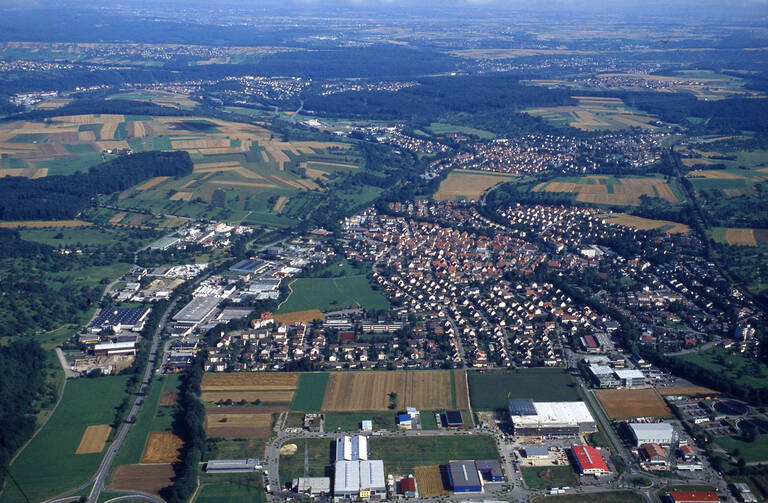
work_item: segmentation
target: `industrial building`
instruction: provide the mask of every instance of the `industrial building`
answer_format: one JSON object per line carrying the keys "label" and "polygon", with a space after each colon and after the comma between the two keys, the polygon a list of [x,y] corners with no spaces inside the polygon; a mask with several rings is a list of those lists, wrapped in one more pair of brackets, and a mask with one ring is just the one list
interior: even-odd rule
{"label": "industrial building", "polygon": [[581,433],[590,433],[596,431],[595,421],[584,402],[535,402],[531,400],[511,399],[509,403],[509,412],[515,436],[556,436],[577,435]]}
{"label": "industrial building", "polygon": [[443,415],[443,421],[445,426],[455,428],[463,427],[464,423],[462,415],[460,411],[456,410],[446,411]]}
{"label": "industrial building", "polygon": [[640,370],[634,369],[629,369],[625,370],[615,370],[614,372],[622,387],[631,388],[642,387],[646,385],[645,375]]}
{"label": "industrial building", "polygon": [[451,486],[454,492],[482,492],[483,488],[482,481],[476,465],[474,461],[466,460],[460,461],[449,461],[449,475]]}
{"label": "industrial building", "polygon": [[546,459],[550,457],[550,453],[548,448],[545,446],[528,445],[521,448],[521,451],[523,451],[526,458],[531,459]]}
{"label": "industrial building", "polygon": [[368,459],[368,450],[367,437],[360,435],[352,437],[344,435],[336,439],[336,461],[359,461]]}
{"label": "industrial building", "polygon": [[592,475],[599,476],[608,474],[611,472],[608,466],[604,460],[599,450],[591,446],[583,445],[574,445],[571,449],[575,466],[578,473],[582,475]]}
{"label": "industrial building", "polygon": [[136,355],[136,342],[120,342],[118,343],[106,343],[93,345],[93,354],[96,356],[129,355]]}
{"label": "industrial building", "polygon": [[617,387],[621,384],[614,374],[614,369],[606,365],[598,364],[592,364],[588,367],[592,379],[595,385],[602,388],[612,388]]}
{"label": "industrial building", "polygon": [[666,466],[667,462],[667,455],[659,444],[651,443],[646,444],[639,445],[638,451],[639,455],[644,462],[654,466]]}
{"label": "industrial building", "polygon": [[668,500],[672,503],[719,503],[720,499],[716,492],[712,491],[700,491],[678,490],[670,491],[667,495]]}
{"label": "industrial building", "polygon": [[122,330],[129,330],[138,332],[143,329],[146,319],[152,309],[145,307],[138,307],[134,308],[116,308],[102,309],[88,327],[90,332],[95,333],[100,333],[105,330],[111,330],[114,332],[118,332]]}
{"label": "industrial building", "polygon": [[628,424],[632,437],[635,442],[636,447],[646,444],[653,444],[668,445],[676,442],[677,436],[671,424],[670,423],[630,423]]}
{"label": "industrial building", "polygon": [[330,494],[331,487],[330,486],[330,477],[304,477],[302,478],[294,479],[292,482],[292,486],[296,492],[314,497],[317,496],[321,496]]}
{"label": "industrial building", "polygon": [[493,482],[503,482],[504,480],[503,470],[499,460],[479,460],[475,463],[479,473],[483,476],[484,479]]}
{"label": "industrial building", "polygon": [[211,460],[206,463],[205,470],[208,473],[243,473],[252,472],[261,468],[260,460],[256,458],[250,458],[246,459],[239,459],[235,460],[231,459],[227,460]]}
{"label": "industrial building", "polygon": [[243,273],[244,274],[257,274],[262,272],[268,268],[270,264],[264,261],[248,260],[243,260],[230,267],[230,271]]}
{"label": "industrial building", "polygon": [[213,296],[203,296],[194,298],[178,312],[174,315],[173,320],[175,322],[173,334],[185,336],[190,334],[193,330],[210,316],[216,309],[221,301],[221,299]]}
{"label": "industrial building", "polygon": [[406,477],[401,479],[399,485],[400,488],[399,491],[404,497],[409,498],[415,498],[417,495],[415,478],[411,477]]}
{"label": "industrial building", "polygon": [[383,461],[379,460],[348,461],[344,460],[335,462],[334,487],[334,501],[346,499],[365,499],[375,496],[386,494],[386,485],[384,473]]}

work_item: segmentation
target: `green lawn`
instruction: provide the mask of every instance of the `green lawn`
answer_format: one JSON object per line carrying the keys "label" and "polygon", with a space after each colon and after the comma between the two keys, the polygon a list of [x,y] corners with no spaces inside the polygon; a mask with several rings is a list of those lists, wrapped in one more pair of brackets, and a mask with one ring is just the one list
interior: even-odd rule
{"label": "green lawn", "polygon": [[572,468],[568,466],[544,466],[540,467],[525,467],[521,468],[523,477],[528,487],[534,489],[545,489],[554,486],[560,487],[565,486],[573,486],[577,484],[578,480],[576,475]]}
{"label": "green lawn", "polygon": [[373,431],[385,429],[391,431],[395,430],[395,412],[369,412],[367,413],[325,413],[325,432],[332,432],[337,431],[356,432],[360,430],[362,420],[368,419],[373,421]]}
{"label": "green lawn", "polygon": [[209,442],[205,455],[204,460],[217,459],[226,459],[263,458],[265,448],[268,439],[226,439],[220,438]]}
{"label": "green lawn", "polygon": [[205,477],[205,481],[201,480],[201,488],[195,500],[196,503],[217,503],[246,502],[260,503],[266,501],[266,497],[263,486],[263,481],[260,474],[231,474],[227,475],[218,475]]}
{"label": "green lawn", "polygon": [[434,411],[421,411],[420,418],[422,430],[438,430],[437,421]]}
{"label": "green lawn", "polygon": [[370,459],[383,459],[385,466],[385,471],[402,474],[412,472],[414,466],[447,464],[450,460],[473,459],[498,459],[499,455],[493,439],[484,435],[456,435],[452,436],[427,437],[421,436],[397,437],[373,437],[369,439]]}
{"label": "green lawn", "polygon": [[534,501],[537,503],[575,503],[599,501],[602,503],[645,503],[645,498],[641,495],[637,493],[629,491],[612,491],[608,492],[600,492],[599,495],[591,494],[576,494],[570,495],[548,496],[538,498]]}
{"label": "green lawn", "polygon": [[389,303],[385,296],[374,290],[365,275],[339,278],[300,278],[290,283],[292,292],[286,301],[279,306],[278,313],[286,313],[314,309],[325,311],[361,307],[368,310],[385,310],[389,309]]}
{"label": "green lawn", "polygon": [[319,412],[321,408],[325,392],[329,379],[329,373],[300,373],[298,388],[294,396],[291,406],[291,410],[306,412]]}
{"label": "green lawn", "polygon": [[[76,379],[68,383],[61,403],[45,427],[22,453],[12,466],[10,472],[21,487],[29,500],[39,501],[80,485],[93,475],[101,460],[103,451],[99,454],[74,455],[87,425],[111,424],[114,419],[115,409],[123,399],[127,376]],[[12,483],[0,498],[1,503],[22,502],[26,500]]]}
{"label": "green lawn", "polygon": [[474,408],[480,410],[499,410],[508,408],[508,398],[530,398],[536,401],[581,401],[578,391],[578,387],[572,376],[562,369],[537,369],[521,369],[517,371],[491,371],[479,372],[471,371],[467,372],[468,376],[471,403]]}
{"label": "green lawn", "polygon": [[[333,441],[328,439],[306,438],[308,439],[292,439],[287,441],[284,445],[289,444],[296,444],[297,450],[293,455],[281,455],[279,463],[280,474],[280,481],[282,486],[296,478],[305,476],[305,446],[308,457],[308,472],[306,476],[327,476],[330,474],[331,456]],[[275,474],[271,474],[273,479]]]}
{"label": "green lawn", "polygon": [[759,435],[754,442],[749,442],[742,440],[737,437],[725,437],[717,439],[717,443],[732,454],[735,455],[735,452],[738,448],[739,454],[735,457],[743,457],[746,462],[757,462],[768,461],[768,435]]}
{"label": "green lawn", "polygon": [[763,388],[768,387],[768,365],[758,362],[753,358],[739,354],[730,353],[726,350],[720,347],[709,350],[690,354],[678,357],[695,365],[709,372],[713,375],[723,375],[739,385],[745,385],[756,388]]}

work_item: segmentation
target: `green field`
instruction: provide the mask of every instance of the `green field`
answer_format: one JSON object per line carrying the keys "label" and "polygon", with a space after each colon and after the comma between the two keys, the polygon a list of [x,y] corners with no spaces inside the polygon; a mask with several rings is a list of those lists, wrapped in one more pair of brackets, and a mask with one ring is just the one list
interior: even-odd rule
{"label": "green field", "polygon": [[575,486],[578,482],[577,476],[571,467],[567,466],[542,466],[540,467],[525,467],[521,468],[522,475],[528,487],[532,489],[545,489],[550,487]]}
{"label": "green field", "polygon": [[[280,481],[282,486],[291,481],[295,478],[307,476],[329,476],[331,464],[331,453],[333,441],[328,439],[316,439],[309,438],[305,439],[292,439],[287,441],[286,444],[295,444],[297,447],[297,452],[289,456],[281,454],[279,463],[280,471]],[[305,473],[305,446],[308,457],[308,473]]]}
{"label": "green field", "polygon": [[[328,432],[340,431],[355,432],[360,430],[362,420],[372,420],[374,431],[385,429],[391,431],[396,429],[395,412],[370,412],[366,413],[325,413],[325,431]],[[423,423],[424,414],[422,414],[422,421]]]}
{"label": "green field", "polygon": [[685,355],[678,357],[697,366],[714,375],[723,375],[740,386],[744,385],[756,388],[763,388],[768,387],[768,365],[759,362],[753,358],[741,354],[731,353],[722,348],[714,348],[709,350]]}
{"label": "green field", "polygon": [[245,502],[260,503],[266,501],[266,497],[263,486],[263,482],[260,474],[229,474],[227,475],[216,475],[204,478],[201,482],[201,488],[194,502],[199,503],[218,503]]}
{"label": "green field", "polygon": [[361,307],[367,310],[388,310],[389,302],[379,291],[374,291],[366,276],[351,276],[340,278],[303,278],[297,279],[290,283],[291,293],[286,301],[282,303],[276,313],[288,313],[313,309],[324,311]]}
{"label": "green field", "polygon": [[[599,499],[600,503],[645,503],[645,498],[641,495],[637,493],[629,491],[609,491],[609,492],[599,492]],[[572,495],[564,495],[540,497],[533,501],[537,503],[589,503],[597,500],[598,495],[594,494],[574,494]]]}
{"label": "green field", "polygon": [[[718,438],[716,442],[734,456],[743,458],[747,463],[754,462],[761,462],[768,461],[768,434],[758,435],[754,442],[749,442],[736,437],[728,437]],[[735,453],[738,449],[738,454]]]}
{"label": "green field", "polygon": [[203,460],[218,459],[229,459],[260,458],[263,456],[267,441],[265,438],[257,439],[228,439],[218,438],[209,440]]}
{"label": "green field", "polygon": [[321,408],[325,392],[329,379],[329,373],[300,373],[298,388],[294,396],[291,406],[291,410],[306,412],[319,412]]}
{"label": "green field", "polygon": [[540,369],[523,369],[516,371],[505,371],[467,372],[468,378],[471,404],[474,409],[481,410],[501,410],[507,408],[509,398],[530,398],[536,401],[580,401],[581,397],[578,391],[578,387],[573,377],[562,369]]}
{"label": "green field", "polygon": [[470,127],[436,122],[432,122],[426,129],[433,134],[438,135],[449,133],[459,133],[476,136],[482,139],[491,139],[496,137],[496,134],[490,131]]}
{"label": "green field", "polygon": [[[95,473],[103,454],[74,454],[87,426],[113,423],[116,408],[123,399],[125,386],[128,378],[123,376],[88,379],[84,378],[71,381],[67,384],[61,403],[45,427],[26,448],[11,467],[10,472],[21,487],[29,500],[39,501],[80,485]],[[5,503],[26,501],[15,485],[9,483],[0,500]]]}
{"label": "green field", "polygon": [[385,472],[403,474],[412,473],[414,466],[447,464],[450,460],[473,459],[498,459],[499,455],[495,444],[492,438],[484,435],[456,435],[448,436],[426,437],[422,436],[410,437],[372,437],[369,441],[370,459],[383,459],[385,466]]}

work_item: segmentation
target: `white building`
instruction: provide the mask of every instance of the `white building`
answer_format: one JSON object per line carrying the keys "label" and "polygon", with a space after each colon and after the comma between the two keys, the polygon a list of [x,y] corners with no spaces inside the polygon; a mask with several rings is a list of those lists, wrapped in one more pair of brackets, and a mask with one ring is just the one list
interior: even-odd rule
{"label": "white building", "polygon": [[628,369],[626,370],[615,370],[614,372],[621,385],[627,388],[632,388],[645,386],[646,383],[644,374],[640,370],[634,369]]}
{"label": "white building", "polygon": [[670,423],[629,423],[629,427],[637,447],[643,444],[652,444],[669,445],[676,442],[677,436],[671,424]]}
{"label": "white building", "polygon": [[293,486],[295,491],[303,494],[307,494],[311,496],[329,495],[331,490],[330,479],[329,477],[304,477],[304,478],[293,479]]}
{"label": "white building", "polygon": [[368,452],[367,437],[360,435],[352,437],[344,435],[336,439],[336,461],[353,461],[368,460]]}
{"label": "white building", "polygon": [[510,417],[513,424],[515,435],[522,436],[565,435],[577,435],[581,433],[590,433],[596,431],[595,421],[588,408],[584,402],[537,402],[529,401],[528,406],[520,407],[522,400],[512,400],[510,407]]}

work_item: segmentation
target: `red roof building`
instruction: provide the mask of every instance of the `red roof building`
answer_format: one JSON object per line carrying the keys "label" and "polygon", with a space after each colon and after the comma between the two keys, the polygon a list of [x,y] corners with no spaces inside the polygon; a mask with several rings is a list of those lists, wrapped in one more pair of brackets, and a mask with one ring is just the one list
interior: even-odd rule
{"label": "red roof building", "polygon": [[712,491],[681,491],[677,490],[668,492],[669,499],[674,503],[719,503],[720,499],[716,492]]}
{"label": "red roof building", "polygon": [[571,449],[576,465],[577,471],[581,474],[602,475],[610,473],[610,469],[605,462],[599,450],[591,446],[579,445],[574,445]]}
{"label": "red roof building", "polygon": [[416,497],[416,486],[415,479],[411,477],[407,477],[400,480],[400,492],[407,497]]}

